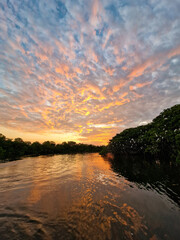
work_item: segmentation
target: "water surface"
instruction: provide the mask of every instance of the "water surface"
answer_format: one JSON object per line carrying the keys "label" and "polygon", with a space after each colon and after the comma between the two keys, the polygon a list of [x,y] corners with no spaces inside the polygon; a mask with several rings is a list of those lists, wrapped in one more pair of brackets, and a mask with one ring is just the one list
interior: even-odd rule
{"label": "water surface", "polygon": [[22,160],[5,163],[0,164],[0,240],[39,239],[91,239],[146,240],[179,240],[180,233],[179,182],[178,170],[167,167],[136,164],[123,163],[119,164],[105,160],[97,154],[78,154],[74,155],[61,155],[42,157],[27,158]]}

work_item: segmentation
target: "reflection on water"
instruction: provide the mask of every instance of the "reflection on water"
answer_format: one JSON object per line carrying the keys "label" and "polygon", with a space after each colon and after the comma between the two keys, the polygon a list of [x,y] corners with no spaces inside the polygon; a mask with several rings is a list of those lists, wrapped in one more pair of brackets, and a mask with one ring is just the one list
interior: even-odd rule
{"label": "reflection on water", "polygon": [[160,194],[165,194],[166,195],[176,203],[180,206],[180,167],[170,165],[166,163],[166,164],[145,161],[142,161],[142,159],[135,158],[137,159],[115,159],[112,161],[110,161],[111,166],[112,170],[118,174],[120,176],[124,176],[128,181],[136,183],[138,188],[142,188],[142,187],[148,190],[155,190]]}
{"label": "reflection on water", "polygon": [[117,239],[139,240],[143,239],[158,240],[174,240],[179,239],[180,231],[179,226],[180,222],[179,205],[179,170],[163,166],[129,162],[125,161],[118,164],[114,161],[107,161],[97,154],[75,155],[63,155],[31,158],[27,158],[23,160],[0,164],[0,240],[17,239]]}

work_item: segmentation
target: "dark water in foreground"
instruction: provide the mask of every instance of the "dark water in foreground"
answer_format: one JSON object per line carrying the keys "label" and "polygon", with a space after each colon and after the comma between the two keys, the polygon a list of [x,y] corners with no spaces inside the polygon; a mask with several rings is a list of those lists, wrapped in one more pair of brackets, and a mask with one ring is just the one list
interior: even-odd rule
{"label": "dark water in foreground", "polygon": [[136,164],[128,164],[127,162],[120,164],[110,163],[97,154],[88,154],[82,155],[78,154],[76,155],[63,155],[43,157],[27,158],[23,160],[0,164],[0,240],[43,239],[51,240],[52,239],[102,239],[122,240],[126,239],[141,240],[147,239],[156,240],[180,240],[180,214],[179,181],[179,170],[164,166],[160,166]]}

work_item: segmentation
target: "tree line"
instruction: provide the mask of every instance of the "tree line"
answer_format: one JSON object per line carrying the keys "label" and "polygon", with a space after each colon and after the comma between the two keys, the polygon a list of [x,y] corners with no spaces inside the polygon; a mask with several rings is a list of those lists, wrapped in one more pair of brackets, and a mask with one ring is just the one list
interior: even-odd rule
{"label": "tree line", "polygon": [[55,144],[55,142],[51,141],[46,141],[41,144],[41,143],[37,142],[37,141],[32,143],[30,142],[24,141],[20,138],[15,138],[14,140],[6,138],[3,134],[0,134],[0,159],[3,160],[7,159],[9,160],[13,159],[17,159],[23,156],[35,156],[39,155],[58,154],[81,153],[88,153],[99,152],[102,150],[102,146],[97,146],[79,143],[77,143],[72,141],[66,142],[61,143],[63,144]]}
{"label": "tree line", "polygon": [[178,104],[161,112],[159,116],[158,116],[150,123],[146,125],[140,126],[133,128],[127,129],[113,137],[109,142],[109,143],[101,152],[102,156],[109,152],[115,155],[123,156],[132,156],[139,155],[146,159],[158,159],[162,161],[180,162],[180,104]]}

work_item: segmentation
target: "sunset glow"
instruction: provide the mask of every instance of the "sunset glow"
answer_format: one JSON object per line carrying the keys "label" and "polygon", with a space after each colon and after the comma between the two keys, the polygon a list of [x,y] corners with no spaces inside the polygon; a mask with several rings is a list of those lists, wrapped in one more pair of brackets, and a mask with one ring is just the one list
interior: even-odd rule
{"label": "sunset glow", "polygon": [[22,1],[10,0],[0,2],[0,132],[10,138],[20,137],[27,141],[40,141],[51,140],[57,143],[69,140],[91,144],[106,144],[117,133],[126,128],[137,126],[144,122],[148,123],[164,109],[180,102],[180,19],[179,15],[180,7],[179,0],[170,1],[166,0],[150,0],[146,1],[138,0],[131,1],[127,0],[118,1],[96,0],[89,1],[69,0],[64,1],[54,0],[28,0]]}

